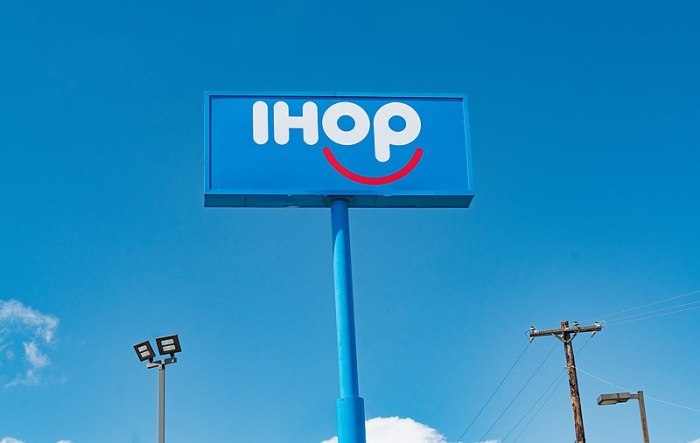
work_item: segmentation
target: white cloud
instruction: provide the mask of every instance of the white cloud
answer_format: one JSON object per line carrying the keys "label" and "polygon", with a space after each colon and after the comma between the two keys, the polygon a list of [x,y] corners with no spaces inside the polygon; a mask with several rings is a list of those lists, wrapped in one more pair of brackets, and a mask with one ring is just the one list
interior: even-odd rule
{"label": "white cloud", "polygon": [[689,443],[700,443],[700,439],[695,439],[697,440],[690,441]]}
{"label": "white cloud", "polygon": [[36,336],[40,337],[47,343],[52,343],[59,321],[55,316],[43,314],[29,307],[25,306],[20,302],[15,300],[4,301],[0,300],[0,325],[7,326],[17,325],[21,327],[30,328]]}
{"label": "white cloud", "polygon": [[[42,313],[24,305],[20,302],[15,300],[4,301],[0,299],[0,352],[4,352],[5,358],[9,361],[13,361],[15,356],[14,349],[7,349],[15,343],[14,338],[20,338],[23,347],[25,367],[18,371],[18,375],[11,381],[5,384],[5,388],[20,385],[35,385],[40,383],[39,371],[51,364],[50,360],[40,347],[46,344],[51,344],[54,340],[59,321],[57,317]],[[18,440],[14,441],[9,437],[5,437],[0,443],[23,443]]]}
{"label": "white cloud", "polygon": [[50,363],[49,358],[43,355],[34,341],[27,343],[23,343],[25,352],[25,355],[27,360],[33,368],[38,369],[48,366]]}
{"label": "white cloud", "polygon": [[[1,443],[25,443],[24,441],[11,437],[4,437],[0,442]],[[73,443],[69,440],[60,440],[56,443]]]}
{"label": "white cloud", "polygon": [[[433,428],[417,422],[410,418],[388,417],[387,418],[379,417],[366,420],[366,427],[367,443],[447,443],[447,440]],[[321,443],[338,443],[338,438],[334,437]]]}

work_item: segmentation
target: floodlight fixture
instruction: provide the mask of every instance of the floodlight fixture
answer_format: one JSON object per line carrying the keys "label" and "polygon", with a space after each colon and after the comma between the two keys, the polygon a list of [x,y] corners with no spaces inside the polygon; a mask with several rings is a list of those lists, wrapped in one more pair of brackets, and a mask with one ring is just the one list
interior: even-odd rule
{"label": "floodlight fixture", "polygon": [[177,335],[172,335],[155,338],[157,346],[160,356],[170,356],[161,360],[154,360],[156,353],[148,340],[133,346],[140,361],[147,361],[146,367],[149,369],[157,368],[159,376],[158,389],[158,443],[165,443],[165,370],[166,366],[177,362],[175,354],[181,352],[181,346]]}
{"label": "floodlight fixture", "polygon": [[181,348],[178,336],[176,335],[167,336],[156,338],[157,347],[160,355],[169,355],[173,358],[175,353],[181,352]]}
{"label": "floodlight fixture", "polygon": [[149,341],[144,341],[144,342],[134,345],[134,348],[138,357],[141,362],[148,360],[148,361],[152,361],[155,356],[155,353]]}

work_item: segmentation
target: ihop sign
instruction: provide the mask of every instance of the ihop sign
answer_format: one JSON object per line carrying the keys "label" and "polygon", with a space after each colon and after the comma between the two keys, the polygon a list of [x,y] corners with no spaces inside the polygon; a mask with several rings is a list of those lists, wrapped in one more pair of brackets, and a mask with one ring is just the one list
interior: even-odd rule
{"label": "ihop sign", "polygon": [[471,165],[466,101],[463,96],[377,95],[315,95],[311,94],[257,95],[206,93],[206,177],[205,206],[240,206],[273,207],[289,206],[316,207],[327,206],[330,198],[338,196],[348,197],[352,207],[468,207],[473,197],[471,181]]}

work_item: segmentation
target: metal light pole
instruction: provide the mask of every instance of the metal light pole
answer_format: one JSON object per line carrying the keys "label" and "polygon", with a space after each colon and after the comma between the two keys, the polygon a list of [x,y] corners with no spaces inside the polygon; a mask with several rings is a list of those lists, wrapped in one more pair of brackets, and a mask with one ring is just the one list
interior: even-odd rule
{"label": "metal light pole", "polygon": [[134,346],[138,357],[142,361],[148,360],[147,365],[147,369],[157,368],[159,376],[158,389],[158,443],[165,443],[165,367],[169,364],[177,363],[177,359],[174,354],[182,351],[177,334],[170,336],[160,337],[156,339],[157,345],[160,355],[168,355],[171,357],[160,360],[154,361],[155,353],[148,341],[140,343]]}
{"label": "metal light pole", "polygon": [[176,363],[177,361],[176,356],[159,361],[151,362],[147,363],[147,369],[158,368],[159,378],[158,401],[158,443],[165,443],[165,366],[169,364]]}
{"label": "metal light pole", "polygon": [[641,420],[644,443],[649,443],[649,438],[645,405],[643,391],[639,391],[635,394],[629,393],[621,393],[603,394],[598,397],[597,401],[598,405],[608,405],[626,402],[631,399],[637,399],[639,404],[640,416]]}

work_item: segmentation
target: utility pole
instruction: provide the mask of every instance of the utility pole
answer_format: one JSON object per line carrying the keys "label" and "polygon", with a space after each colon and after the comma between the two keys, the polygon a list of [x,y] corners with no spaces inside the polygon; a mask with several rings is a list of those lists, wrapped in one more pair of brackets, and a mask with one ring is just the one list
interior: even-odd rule
{"label": "utility pole", "polygon": [[572,405],[576,435],[576,443],[586,443],[583,420],[574,354],[572,342],[577,335],[582,332],[591,332],[594,334],[602,329],[602,324],[596,323],[590,326],[581,326],[575,321],[573,327],[569,327],[569,321],[562,321],[560,329],[554,329],[539,331],[533,326],[531,326],[529,335],[531,342],[535,337],[550,336],[554,336],[564,344],[569,381],[570,393]]}

